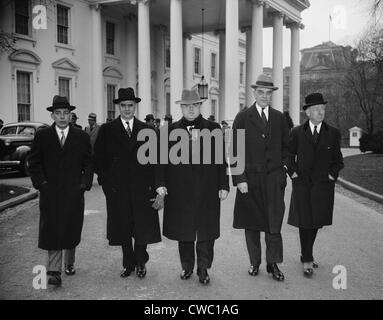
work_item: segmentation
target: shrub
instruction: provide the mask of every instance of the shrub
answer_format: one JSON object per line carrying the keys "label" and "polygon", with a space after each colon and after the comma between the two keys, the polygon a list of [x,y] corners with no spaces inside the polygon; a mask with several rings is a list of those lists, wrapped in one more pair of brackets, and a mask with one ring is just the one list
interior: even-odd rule
{"label": "shrub", "polygon": [[374,153],[383,154],[383,130],[382,130],[372,134],[363,134],[359,141],[360,141],[360,147],[359,147],[362,153],[363,152],[371,151]]}

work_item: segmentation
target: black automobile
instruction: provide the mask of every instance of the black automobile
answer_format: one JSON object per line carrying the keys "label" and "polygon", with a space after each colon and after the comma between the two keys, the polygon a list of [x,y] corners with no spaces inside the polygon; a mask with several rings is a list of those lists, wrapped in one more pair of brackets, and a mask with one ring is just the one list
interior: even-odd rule
{"label": "black automobile", "polygon": [[0,170],[15,169],[20,171],[25,174],[28,174],[28,170],[27,155],[29,154],[35,134],[40,129],[49,127],[48,124],[37,122],[21,122],[17,123],[12,123],[4,125],[1,129],[0,134]]}

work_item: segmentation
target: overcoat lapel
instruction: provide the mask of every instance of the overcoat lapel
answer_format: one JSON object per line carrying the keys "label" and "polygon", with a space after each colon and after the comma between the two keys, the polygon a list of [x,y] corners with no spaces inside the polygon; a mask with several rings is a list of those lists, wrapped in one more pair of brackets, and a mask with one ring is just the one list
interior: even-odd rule
{"label": "overcoat lapel", "polygon": [[56,131],[56,127],[55,123],[53,123],[50,129],[51,131],[50,138],[55,148],[55,152],[58,153],[60,152],[62,148],[61,147],[60,141]]}
{"label": "overcoat lapel", "polygon": [[72,126],[70,124],[68,134],[65,141],[63,148],[62,148],[64,153],[65,152],[70,149],[70,145],[71,146],[75,139],[74,139],[75,134]]}
{"label": "overcoat lapel", "polygon": [[320,130],[318,143],[316,148],[315,149],[315,153],[318,153],[324,151],[327,147],[327,143],[329,139],[329,135],[328,128],[327,124],[324,122],[322,122],[321,130]]}
{"label": "overcoat lapel", "polygon": [[315,147],[312,133],[309,126],[309,121],[308,121],[304,124],[303,128],[304,134],[307,139],[312,147],[313,148]]}
{"label": "overcoat lapel", "polygon": [[[112,121],[114,131],[119,140],[128,148],[130,149],[131,147],[131,141],[130,141],[133,137],[133,131],[132,133],[132,137],[130,138],[121,121],[120,117],[119,117]],[[133,126],[133,130],[135,130],[136,129],[134,123]]]}
{"label": "overcoat lapel", "polygon": [[267,131],[267,143],[270,142],[271,136],[271,134],[269,133],[273,132],[272,130],[272,126],[276,124],[277,120],[277,115],[274,111],[274,110],[270,105],[269,108],[269,116],[267,124],[266,133]]}

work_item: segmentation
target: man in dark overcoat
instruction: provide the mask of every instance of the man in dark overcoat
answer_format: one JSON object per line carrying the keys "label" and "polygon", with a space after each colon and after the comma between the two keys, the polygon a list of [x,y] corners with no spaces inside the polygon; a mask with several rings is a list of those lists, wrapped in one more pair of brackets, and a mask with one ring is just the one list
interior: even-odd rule
{"label": "man in dark overcoat", "polygon": [[39,248],[48,250],[47,273],[49,277],[48,284],[61,285],[62,255],[64,250],[65,273],[72,276],[75,272],[74,266],[75,258],[75,248],[80,244],[84,213],[84,192],[92,187],[93,173],[91,158],[91,148],[89,136],[81,130],[74,127],[70,124],[71,112],[75,107],[70,105],[66,97],[55,96],[52,105],[46,109],[51,112],[54,123],[50,128],[42,129],[36,132],[29,158],[29,170],[33,186],[40,191],[40,199]]}
{"label": "man in dark overcoat", "polygon": [[341,138],[340,131],[324,122],[326,103],[321,93],[314,93],[307,96],[303,107],[309,119],[306,123],[291,130],[289,145],[290,155],[288,165],[288,172],[292,180],[292,192],[289,215],[288,224],[299,228],[301,248],[301,261],[303,265],[303,274],[310,278],[313,274],[313,268],[317,267],[313,255],[313,246],[319,228],[332,224],[334,200],[334,186],[340,170],[344,167],[342,154],[340,148],[340,142]]}
{"label": "man in dark overcoat", "polygon": [[[273,91],[279,89],[273,85],[271,77],[261,74],[253,87],[256,101],[251,107],[237,114],[233,124],[234,136],[236,136],[236,129],[245,129],[245,168],[243,174],[233,175],[233,184],[238,187],[235,202],[233,227],[239,229],[245,229],[246,242],[251,264],[248,273],[252,276],[257,276],[261,262],[261,251],[260,232],[265,232],[267,272],[272,275],[275,280],[284,281],[284,276],[277,265],[283,261],[283,252],[281,230],[285,208],[284,199],[284,192],[286,184],[286,165],[288,154],[288,129],[284,115],[270,106]],[[232,141],[236,142],[236,138]]]}
{"label": "man in dark overcoat", "polygon": [[[133,88],[121,88],[118,92],[118,98],[113,100],[118,106],[121,115],[111,122],[103,124],[100,129],[94,148],[94,154],[95,170],[98,176],[98,182],[102,187],[106,198],[107,212],[107,237],[110,246],[121,246],[123,255],[123,268],[120,277],[128,277],[135,269],[138,277],[143,278],[146,274],[146,264],[149,259],[147,244],[161,242],[159,223],[158,210],[152,207],[151,199],[156,198],[154,168],[152,164],[142,165],[137,158],[137,151],[144,142],[136,140],[139,131],[143,129],[154,130],[153,128],[138,119],[134,116],[137,104],[141,99],[135,96]],[[134,245],[131,243],[134,237]]]}
{"label": "man in dark overcoat", "polygon": [[[159,166],[160,172],[158,180],[160,194],[167,194],[165,198],[163,228],[163,233],[167,238],[178,241],[179,251],[182,269],[180,277],[184,280],[189,279],[193,273],[195,262],[195,250],[197,257],[197,272],[200,283],[207,284],[211,281],[207,271],[212,265],[215,240],[220,237],[220,201],[226,199],[229,189],[229,183],[227,175],[223,148],[221,159],[215,157],[214,151],[216,141],[212,139],[211,148],[205,148],[205,141],[200,140],[200,154],[199,165],[193,158],[198,146],[197,139],[201,138],[198,130],[206,130],[211,133],[214,129],[219,134],[217,138],[223,140],[221,128],[217,123],[209,121],[201,116],[200,110],[203,101],[196,90],[190,90],[184,89],[181,100],[175,102],[181,105],[183,117],[169,126],[169,135],[177,130],[185,133],[187,148],[189,150],[187,163],[174,164],[173,160],[169,158],[169,164]],[[211,152],[211,161],[207,163],[203,162],[204,152]],[[169,140],[169,150],[178,142]],[[160,130],[167,130],[166,126]]]}

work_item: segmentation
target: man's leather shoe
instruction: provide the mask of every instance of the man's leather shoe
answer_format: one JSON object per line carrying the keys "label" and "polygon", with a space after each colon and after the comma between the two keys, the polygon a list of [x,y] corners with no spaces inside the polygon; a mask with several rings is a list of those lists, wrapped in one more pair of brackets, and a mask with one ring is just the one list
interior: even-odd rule
{"label": "man's leather shoe", "polygon": [[197,269],[197,274],[199,277],[199,282],[205,285],[206,285],[210,282],[210,278],[208,274],[207,269]]}
{"label": "man's leather shoe", "polygon": [[74,265],[67,265],[65,268],[65,274],[69,276],[74,275],[76,271],[75,270]]}
{"label": "man's leather shoe", "polygon": [[120,277],[124,278],[130,276],[132,270],[127,268],[125,268],[121,271],[120,276]]}
{"label": "man's leather shoe", "polygon": [[144,278],[146,274],[147,270],[146,269],[145,264],[138,264],[136,267],[136,273],[139,278]]}
{"label": "man's leather shoe", "polygon": [[59,272],[51,272],[53,271],[46,273],[49,275],[48,284],[56,286],[61,286],[62,282],[61,277],[61,273]]}
{"label": "man's leather shoe", "polygon": [[284,281],[285,278],[283,273],[279,270],[278,265],[275,263],[271,263],[273,264],[267,264],[267,272],[272,275],[273,279],[277,280],[278,281]]}
{"label": "man's leather shoe", "polygon": [[254,276],[258,275],[259,271],[259,266],[255,266],[251,265],[250,266],[248,271],[249,275]]}
{"label": "man's leather shoe", "polygon": [[[313,264],[313,268],[318,268],[319,266],[319,265],[315,260],[311,263]],[[300,257],[301,263],[303,263],[303,257],[302,256]]]}
{"label": "man's leather shoe", "polygon": [[190,278],[193,272],[193,270],[187,270],[183,269],[180,275],[180,277],[182,280],[186,280]]}

